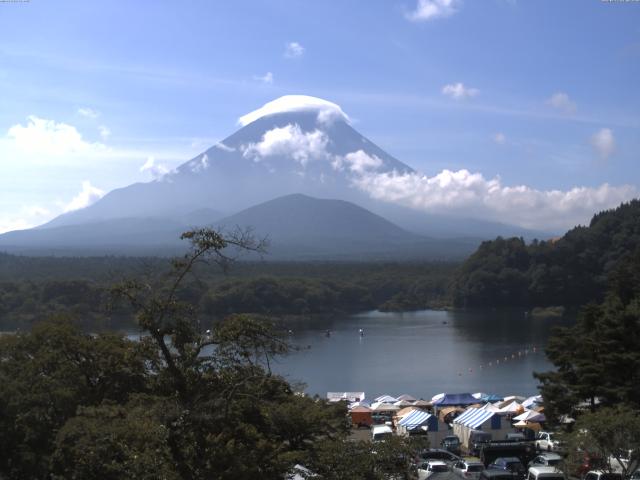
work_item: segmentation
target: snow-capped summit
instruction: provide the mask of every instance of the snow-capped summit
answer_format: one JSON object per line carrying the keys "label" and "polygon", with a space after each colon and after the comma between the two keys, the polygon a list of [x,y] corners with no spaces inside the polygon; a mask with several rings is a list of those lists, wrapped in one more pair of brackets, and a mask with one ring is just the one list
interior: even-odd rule
{"label": "snow-capped summit", "polygon": [[304,95],[286,95],[267,103],[258,109],[244,115],[238,119],[238,125],[245,126],[263,117],[275,114],[308,111],[312,111],[317,112],[317,120],[321,123],[329,122],[336,118],[341,118],[349,123],[349,118],[344,112],[338,104],[316,97]]}
{"label": "snow-capped summit", "polygon": [[[248,218],[228,216],[285,195],[289,204],[299,202],[301,197],[290,195],[301,194],[318,199],[333,199],[351,202],[414,231],[421,232],[429,226],[429,234],[444,221],[429,221],[423,213],[375,199],[366,187],[380,175],[401,175],[414,173],[412,168],[393,157],[355,130],[339,105],[319,98],[301,95],[287,95],[272,101],[239,119],[240,129],[204,152],[154,181],[134,184],[111,191],[91,206],[63,214],[35,230],[20,234],[20,244],[46,242],[48,229],[65,228],[74,235],[86,232],[100,235],[102,244],[117,244],[125,241],[143,243],[164,238],[157,232],[171,230],[171,238],[177,238],[177,233],[185,222],[201,225],[208,224],[215,220],[213,215],[239,221]],[[282,222],[294,221],[291,212],[277,203],[282,209]],[[16,236],[2,235],[0,246],[16,241]],[[285,230],[285,225],[279,225],[278,230]],[[96,228],[98,224],[105,226],[102,230]]]}

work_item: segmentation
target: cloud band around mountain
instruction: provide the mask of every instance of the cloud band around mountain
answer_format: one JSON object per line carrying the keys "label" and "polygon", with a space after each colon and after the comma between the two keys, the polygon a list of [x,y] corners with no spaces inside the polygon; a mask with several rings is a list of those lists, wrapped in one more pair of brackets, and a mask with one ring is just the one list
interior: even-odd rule
{"label": "cloud band around mountain", "polygon": [[547,231],[561,231],[579,224],[587,224],[595,212],[615,207],[640,195],[638,189],[632,185],[612,186],[606,183],[596,187],[575,187],[568,190],[538,190],[525,185],[504,186],[499,177],[487,179],[480,173],[473,173],[465,169],[455,171],[445,170],[431,177],[417,173],[399,174],[395,172],[367,173],[354,181],[355,185],[376,199],[385,201],[432,213],[451,214],[466,217],[473,217]]}

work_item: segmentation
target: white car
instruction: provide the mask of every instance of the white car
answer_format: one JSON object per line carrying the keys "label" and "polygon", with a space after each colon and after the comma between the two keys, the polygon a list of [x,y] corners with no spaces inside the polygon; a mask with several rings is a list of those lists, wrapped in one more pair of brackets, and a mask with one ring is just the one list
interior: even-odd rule
{"label": "white car", "polygon": [[565,476],[563,472],[552,466],[535,466],[530,468],[529,468],[526,480],[565,480]]}
{"label": "white car", "polygon": [[560,466],[563,460],[562,456],[556,453],[549,452],[547,453],[542,453],[531,460],[528,464],[528,468],[539,466],[549,466],[556,467]]}
{"label": "white car", "polygon": [[540,431],[536,436],[535,445],[537,450],[544,451],[556,451],[560,450],[560,441],[554,438],[554,434],[549,432],[544,432]]}
{"label": "white car", "polygon": [[447,465],[444,461],[432,460],[434,461],[424,462],[418,465],[417,470],[418,480],[424,480],[430,477],[434,474],[439,473],[447,473],[449,470]]}
{"label": "white car", "polygon": [[393,434],[393,430],[387,425],[374,425],[371,429],[371,438],[373,442],[379,441],[383,441],[388,438],[390,438]]}
{"label": "white car", "polygon": [[623,477],[621,473],[613,473],[605,472],[600,470],[588,471],[583,478],[583,480],[623,480]]}
{"label": "white car", "polygon": [[478,480],[482,471],[485,470],[484,464],[480,460],[476,458],[465,458],[460,461],[455,463],[452,468],[453,472],[459,476],[465,479]]}

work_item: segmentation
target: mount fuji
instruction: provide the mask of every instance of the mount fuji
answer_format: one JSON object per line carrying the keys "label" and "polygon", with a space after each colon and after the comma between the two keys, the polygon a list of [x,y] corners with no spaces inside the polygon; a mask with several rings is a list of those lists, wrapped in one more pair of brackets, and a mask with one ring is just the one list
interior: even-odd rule
{"label": "mount fuji", "polygon": [[[199,225],[224,225],[254,226],[257,234],[273,236],[275,250],[286,257],[286,251],[296,251],[298,256],[331,256],[344,250],[338,242],[334,251],[318,250],[317,245],[291,233],[290,223],[316,218],[315,237],[323,239],[325,246],[331,238],[340,239],[345,227],[350,226],[348,241],[363,253],[389,254],[402,245],[431,258],[463,255],[472,251],[480,239],[504,235],[530,236],[527,230],[500,224],[430,215],[373,199],[358,184],[363,175],[388,172],[411,173],[413,169],[390,155],[355,130],[348,117],[337,104],[313,97],[292,95],[279,98],[240,118],[240,130],[155,181],[134,184],[111,191],[93,205],[58,216],[48,223],[30,230],[15,231],[0,235],[0,250],[25,253],[63,252],[68,253],[156,253],[177,247],[176,239],[180,231]],[[266,202],[268,207],[257,210],[265,215],[240,213]],[[447,237],[467,238],[459,243],[432,240]],[[291,203],[300,204],[295,217],[290,216]],[[377,227],[371,231],[372,216],[376,217]],[[317,199],[332,199],[340,202],[307,201]],[[281,196],[288,200],[268,204]],[[358,225],[363,228],[358,242]]]}

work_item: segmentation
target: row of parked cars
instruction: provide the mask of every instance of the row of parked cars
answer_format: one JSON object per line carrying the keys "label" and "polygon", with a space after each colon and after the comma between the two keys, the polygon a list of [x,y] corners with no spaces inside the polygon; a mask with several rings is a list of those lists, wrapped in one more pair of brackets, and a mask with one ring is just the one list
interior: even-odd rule
{"label": "row of parked cars", "polygon": [[[562,451],[562,444],[554,439],[552,434],[538,436],[535,440],[535,456],[524,454],[520,457],[516,456],[500,456],[489,459],[484,456],[482,458],[489,463],[485,464],[477,457],[460,457],[461,449],[460,440],[454,435],[446,437],[441,443],[441,449],[427,449],[416,460],[416,476],[421,480],[427,479],[433,475],[449,472],[465,480],[563,480],[567,478],[561,470],[564,458],[558,452]],[[599,465],[587,459],[572,476],[587,480],[623,480],[622,475],[618,473],[609,473],[597,469]],[[640,471],[636,471],[629,480],[640,480]],[[515,438],[499,444],[501,446],[512,441],[519,443]],[[529,446],[527,453],[534,452]],[[523,458],[530,461],[523,464]]]}
{"label": "row of parked cars", "polygon": [[[476,457],[460,457],[444,449],[431,449],[422,453],[416,467],[418,480],[424,480],[436,473],[442,473],[450,471],[465,480],[524,480],[564,480],[564,475],[554,466],[562,460],[559,455],[552,453],[541,454],[530,461],[526,468],[518,457],[498,457],[493,462],[486,466]],[[610,479],[592,479],[596,480],[612,480]]]}

